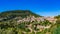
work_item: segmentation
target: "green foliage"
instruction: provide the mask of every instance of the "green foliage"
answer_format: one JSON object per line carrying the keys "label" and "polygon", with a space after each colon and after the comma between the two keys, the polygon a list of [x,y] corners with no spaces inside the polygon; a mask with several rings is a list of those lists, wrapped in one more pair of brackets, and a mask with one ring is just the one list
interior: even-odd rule
{"label": "green foliage", "polygon": [[22,23],[18,25],[19,28],[24,29],[25,28],[25,24],[23,23]]}
{"label": "green foliage", "polygon": [[58,19],[60,18],[60,15],[56,16],[54,17]]}
{"label": "green foliage", "polygon": [[[60,19],[59,18],[60,18],[60,15],[55,17],[59,19],[56,21],[56,24],[53,26],[52,23],[50,23],[48,20],[46,20],[42,22],[39,22],[39,23],[37,21],[34,21],[34,22],[19,22],[18,24],[17,20],[20,19],[20,18],[17,19],[15,19],[16,17],[21,17],[21,19],[26,18],[28,16],[42,17],[42,16],[40,16],[28,10],[13,10],[13,11],[6,11],[6,12],[2,12],[2,13],[0,13],[0,34],[24,34],[24,31],[26,34],[35,34],[35,32],[34,31],[36,31],[36,34],[46,34],[46,32],[51,32],[51,34],[60,34]],[[42,31],[40,33],[39,28],[37,28],[37,25],[43,25],[43,26],[52,25],[52,27],[48,29],[45,29]],[[31,28],[31,30],[28,27],[30,27]],[[31,31],[32,30],[32,32]],[[57,26],[56,26],[57,25]],[[56,27],[55,26],[56,26]]]}
{"label": "green foliage", "polygon": [[59,19],[55,22],[58,22],[55,24],[60,24],[60,19]]}
{"label": "green foliage", "polygon": [[41,32],[37,32],[36,34],[41,34]]}
{"label": "green foliage", "polygon": [[1,18],[2,17],[13,16],[19,16],[24,17],[28,16],[33,15],[37,17],[40,16],[34,13],[29,10],[13,10],[11,11],[7,11],[0,13]]}

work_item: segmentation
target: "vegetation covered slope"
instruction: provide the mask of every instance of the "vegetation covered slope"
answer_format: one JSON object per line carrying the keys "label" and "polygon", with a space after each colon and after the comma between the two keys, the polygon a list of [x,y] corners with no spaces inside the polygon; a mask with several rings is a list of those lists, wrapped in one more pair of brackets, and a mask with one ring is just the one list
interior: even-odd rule
{"label": "vegetation covered slope", "polygon": [[60,25],[59,27],[60,23],[59,25],[60,21],[60,20],[57,20],[55,24],[53,23],[55,22],[51,22],[45,19],[48,19],[46,18],[45,18],[34,13],[28,10],[14,10],[10,11],[7,11],[0,13],[0,34],[60,34]]}
{"label": "vegetation covered slope", "polygon": [[0,19],[1,17],[0,21],[3,20],[1,21],[8,20],[18,17],[25,18],[28,16],[32,16],[39,17],[43,17],[34,13],[29,10],[10,10],[12,11],[7,11],[0,13]]}
{"label": "vegetation covered slope", "polygon": [[60,15],[56,16],[54,17],[58,19],[60,18]]}
{"label": "vegetation covered slope", "polygon": [[7,16],[19,16],[24,17],[32,15],[37,17],[40,16],[28,10],[13,10],[11,11],[6,11],[1,13],[0,16],[4,17]]}

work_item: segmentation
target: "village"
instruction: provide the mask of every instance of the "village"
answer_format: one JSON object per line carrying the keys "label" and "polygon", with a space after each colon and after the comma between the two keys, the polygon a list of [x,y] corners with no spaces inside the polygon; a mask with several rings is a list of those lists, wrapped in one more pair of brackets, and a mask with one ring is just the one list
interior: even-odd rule
{"label": "village", "polygon": [[[29,22],[34,23],[32,22],[40,23],[40,24],[34,25],[32,24],[26,26],[31,30],[32,33],[33,29],[32,28],[31,29],[32,25],[38,29],[40,30],[38,31],[43,31],[43,30],[51,28],[52,25],[51,24],[44,26],[45,25],[41,25],[40,21],[41,22],[44,23],[45,20],[48,20],[50,23],[55,24],[57,19],[56,19],[53,17],[33,17],[35,16],[28,17],[27,15],[27,18],[23,18],[22,20],[20,19],[16,22],[18,23],[22,23],[27,22],[28,23]],[[34,31],[36,32],[35,29]]]}

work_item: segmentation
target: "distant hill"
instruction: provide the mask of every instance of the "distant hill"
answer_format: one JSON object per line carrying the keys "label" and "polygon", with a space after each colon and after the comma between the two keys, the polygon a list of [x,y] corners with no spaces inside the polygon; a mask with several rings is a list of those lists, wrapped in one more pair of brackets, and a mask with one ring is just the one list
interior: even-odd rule
{"label": "distant hill", "polygon": [[41,16],[36,14],[29,10],[13,10],[9,11],[5,11],[1,13],[0,14],[0,18],[4,19],[5,21],[6,17],[8,19],[12,19],[16,17],[20,17],[24,18],[28,16],[32,16],[39,17],[43,17]]}
{"label": "distant hill", "polygon": [[54,17],[58,19],[60,18],[60,15],[56,16]]}
{"label": "distant hill", "polygon": [[0,16],[4,17],[2,16],[6,17],[4,16],[19,16],[23,17],[26,16],[24,17],[32,15],[36,17],[40,17],[41,16],[34,13],[29,10],[13,10],[11,11],[5,11],[1,13],[0,12]]}

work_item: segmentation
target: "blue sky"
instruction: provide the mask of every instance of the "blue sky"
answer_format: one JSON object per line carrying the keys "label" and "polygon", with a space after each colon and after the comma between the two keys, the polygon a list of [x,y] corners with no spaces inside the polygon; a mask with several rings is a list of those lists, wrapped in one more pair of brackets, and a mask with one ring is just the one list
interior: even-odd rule
{"label": "blue sky", "polygon": [[0,0],[0,12],[6,11],[9,10],[31,10],[33,12],[43,16],[55,16],[60,14],[60,0]]}

